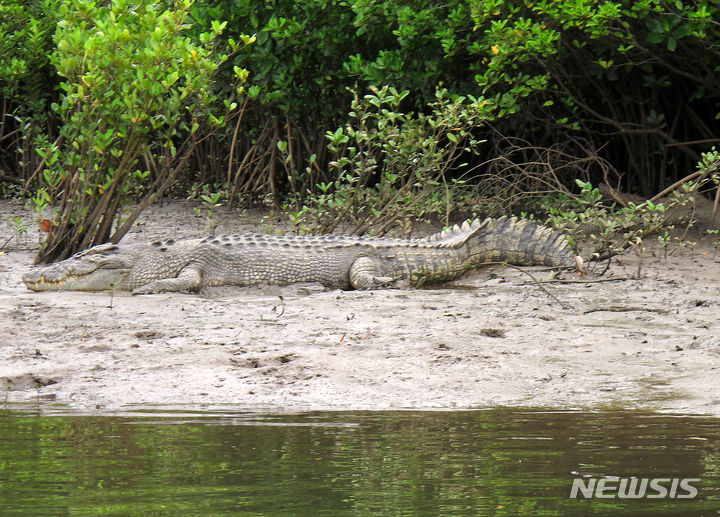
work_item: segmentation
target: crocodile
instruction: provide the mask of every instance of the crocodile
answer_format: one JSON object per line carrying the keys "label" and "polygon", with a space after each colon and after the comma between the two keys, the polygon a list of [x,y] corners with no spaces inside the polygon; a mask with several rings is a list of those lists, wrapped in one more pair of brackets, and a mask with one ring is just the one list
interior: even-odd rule
{"label": "crocodile", "polygon": [[278,236],[254,234],[224,236],[179,240],[167,239],[150,243],[102,244],[80,252],[63,261],[34,269],[23,275],[23,283],[33,291],[62,290],[81,290],[96,291],[112,289],[126,290],[139,294],[179,291],[198,291],[205,286],[306,283],[317,282],[329,288],[351,289],[373,289],[404,281],[413,285],[451,281],[470,269],[489,263],[581,268],[581,260],[573,254],[565,236],[535,222],[513,217],[501,217],[497,219],[473,220],[421,239],[339,236]]}

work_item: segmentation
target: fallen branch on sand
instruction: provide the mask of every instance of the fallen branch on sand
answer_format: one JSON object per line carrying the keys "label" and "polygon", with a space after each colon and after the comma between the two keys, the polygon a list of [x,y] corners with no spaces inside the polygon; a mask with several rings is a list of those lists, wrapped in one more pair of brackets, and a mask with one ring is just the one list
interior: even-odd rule
{"label": "fallen branch on sand", "polygon": [[[591,280],[578,280],[556,279],[544,280],[538,282],[540,283],[550,283],[573,284],[582,284],[599,283],[619,281],[624,281],[634,279],[633,277],[617,277],[613,278],[607,278]],[[519,285],[532,285],[531,282],[520,283]]]}
{"label": "fallen branch on sand", "polygon": [[559,299],[546,288],[532,273],[517,266],[511,264],[503,263],[505,266],[510,267],[519,271],[525,274],[530,277],[537,286],[560,305],[565,309],[569,310],[575,308],[570,305],[564,302]]}
{"label": "fallen branch on sand", "polygon": [[653,312],[661,314],[667,314],[671,312],[670,310],[661,308],[646,307],[632,306],[624,307],[626,306],[610,306],[606,307],[598,307],[585,310],[582,314],[586,314],[594,312],[623,312],[640,311]]}

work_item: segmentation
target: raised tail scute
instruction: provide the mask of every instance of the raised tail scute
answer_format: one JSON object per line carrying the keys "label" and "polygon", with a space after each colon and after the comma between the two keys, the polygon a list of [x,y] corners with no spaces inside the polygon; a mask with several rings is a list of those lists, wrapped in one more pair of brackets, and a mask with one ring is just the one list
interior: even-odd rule
{"label": "raised tail scute", "polygon": [[497,219],[486,219],[465,236],[464,243],[467,247],[472,261],[476,263],[489,262],[504,262],[517,265],[544,265],[554,267],[571,267],[581,269],[582,263],[570,247],[567,237],[555,230],[529,220],[503,216]]}

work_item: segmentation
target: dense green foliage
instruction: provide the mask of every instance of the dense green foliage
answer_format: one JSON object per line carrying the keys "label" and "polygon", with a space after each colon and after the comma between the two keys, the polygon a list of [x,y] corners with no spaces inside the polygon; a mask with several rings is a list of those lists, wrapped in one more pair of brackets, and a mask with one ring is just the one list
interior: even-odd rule
{"label": "dense green foliage", "polygon": [[[203,56],[221,66],[200,72],[195,83],[204,105],[218,116],[227,109],[220,101],[233,98],[239,70],[249,70],[247,89],[238,102],[239,116],[219,131],[216,123],[197,127],[185,170],[178,173],[175,188],[186,192],[199,183],[207,190],[224,190],[232,201],[262,199],[269,193],[276,202],[289,201],[298,208],[325,193],[319,188],[366,172],[328,165],[354,159],[343,153],[354,145],[337,147],[325,135],[345,131],[355,91],[361,99],[372,88],[392,87],[404,97],[394,113],[430,114],[437,89],[446,89],[448,98],[471,96],[484,104],[483,115],[470,131],[474,140],[488,140],[473,157],[451,154],[438,167],[454,178],[464,173],[481,197],[491,195],[494,206],[545,183],[555,189],[578,192],[574,180],[609,182],[648,197],[687,174],[708,147],[717,141],[720,89],[717,79],[720,57],[720,7],[716,2],[553,0],[535,2],[495,0],[450,0],[441,5],[423,0],[276,0],[270,3],[258,0],[166,2],[110,2],[135,13],[151,3],[157,12],[178,9],[187,13],[183,44],[208,49]],[[115,139],[136,116],[117,112],[117,95],[138,77],[120,76],[83,85],[84,73],[68,73],[53,55],[82,61],[86,53],[112,52],[111,47],[85,48],[78,44],[56,49],[64,31],[82,30],[82,12],[94,4],[86,1],[42,0],[19,2],[3,2],[0,26],[6,58],[0,66],[0,89],[4,110],[0,134],[0,163],[2,175],[37,190],[42,179],[39,155],[33,151],[37,137],[42,151],[59,137],[78,130],[79,103],[73,108],[73,96],[91,92],[98,103],[85,120],[84,144],[113,130],[105,148],[122,154],[128,141]],[[136,134],[142,135],[143,174],[130,179],[126,191],[136,194],[153,190],[148,183],[168,165],[162,158],[186,141],[167,127],[194,127],[192,109],[179,115],[177,100],[165,104],[140,95],[148,107]],[[124,60],[154,86],[145,93],[168,100],[163,81],[173,84],[171,60],[145,59],[142,51],[127,54]],[[128,17],[117,17],[116,24],[131,49],[141,48],[145,37]],[[85,160],[113,177],[117,157],[106,151],[101,158],[86,153]],[[160,23],[155,34],[174,40],[174,29]],[[384,178],[380,167],[372,179],[360,182],[373,189]],[[64,89],[48,66],[51,62],[63,78]],[[56,115],[48,106],[53,99],[62,109]],[[54,41],[51,32],[57,18],[62,18]],[[68,153],[57,160],[65,166],[71,162]],[[207,34],[217,35],[223,27],[222,36],[210,43]]]}
{"label": "dense green foliage", "polygon": [[49,105],[56,81],[49,62],[49,55],[52,50],[52,32],[56,21],[52,15],[43,11],[43,3],[17,0],[4,0],[0,5],[0,98],[0,179],[22,185],[39,163],[38,155],[33,152],[34,136],[50,132],[49,119],[52,115],[49,111]]}
{"label": "dense green foliage", "polygon": [[296,223],[305,231],[331,232],[341,223],[351,223],[353,232],[363,234],[371,229],[382,234],[399,223],[409,233],[412,220],[430,214],[443,215],[446,226],[450,224],[449,218],[460,202],[462,181],[449,177],[449,169],[463,153],[476,153],[481,142],[473,138],[473,128],[487,118],[492,109],[481,99],[460,97],[449,98],[447,90],[436,90],[436,100],[428,105],[428,114],[402,112],[400,107],[408,92],[397,92],[394,88],[384,87],[360,98],[355,94],[347,125],[327,134],[329,147],[339,158],[329,164],[337,177],[335,182],[320,183],[316,185],[318,193],[308,195],[303,206],[300,199],[294,200],[299,211],[290,213]]}
{"label": "dense green foliage", "polygon": [[[280,117],[282,124],[298,128],[299,135],[273,131],[265,146],[272,150],[278,139],[295,139],[295,165],[315,154],[323,164],[326,156],[316,128],[329,129],[342,124],[337,109],[351,103],[345,88],[390,85],[411,92],[406,101],[413,109],[424,109],[440,82],[453,94],[482,96],[495,109],[490,120],[501,135],[511,135],[542,147],[563,145],[569,153],[581,155],[588,149],[604,149],[603,155],[624,175],[627,188],[650,196],[698,162],[700,149],[682,142],[714,138],[719,113],[717,76],[718,8],[714,3],[575,1],[513,2],[495,0],[451,1],[440,6],[426,1],[274,2],[271,11],[260,1],[244,0],[207,10],[222,19],[232,18],[228,30],[250,30],[258,33],[258,43],[234,58],[252,72],[250,80],[258,96],[257,119],[249,118],[250,128]],[[503,151],[488,145],[488,159]],[[306,140],[311,148],[301,150]]]}
{"label": "dense green foliage", "polygon": [[[600,189],[587,182],[576,180],[580,190],[578,197],[559,196],[546,208],[554,226],[563,230],[573,242],[587,236],[590,249],[583,250],[585,255],[599,260],[613,257],[631,247],[640,253],[644,239],[657,234],[658,241],[666,256],[671,243],[682,244],[683,239],[678,237],[671,238],[670,231],[674,226],[668,224],[668,215],[680,209],[693,206],[698,192],[704,185],[711,184],[717,186],[720,182],[720,153],[715,150],[703,154],[695,172],[687,177],[676,189],[669,189],[670,194],[666,197],[662,193],[640,203],[627,201],[623,204],[616,202],[608,203]],[[718,234],[711,230],[707,234]]]}
{"label": "dense green foliage", "polygon": [[[494,2],[504,7],[475,13],[476,22],[485,24],[496,42],[497,52],[479,82],[486,85],[486,91],[504,82],[511,91],[524,83],[531,86],[534,82],[545,94],[535,102],[543,102],[541,110],[524,106],[518,121],[538,121],[537,130],[548,131],[555,142],[563,141],[563,134],[580,135],[596,149],[608,145],[606,154],[627,177],[628,187],[648,196],[663,188],[669,180],[684,176],[699,158],[699,152],[682,141],[715,138],[720,88],[716,80],[720,50],[716,45],[720,36],[717,23],[718,5],[710,2],[683,3],[645,0],[640,2],[538,2],[528,9],[510,2]],[[533,140],[543,141],[542,135],[535,132]]]}
{"label": "dense green foliage", "polygon": [[[60,85],[63,92],[60,102],[51,106],[63,122],[56,143],[43,142],[37,149],[47,163],[35,201],[39,210],[48,202],[58,203],[60,215],[40,260],[64,258],[77,249],[111,240],[117,243],[138,215],[137,209],[111,235],[116,214],[136,185],[148,180],[151,186],[140,206],[147,205],[167,188],[194,150],[201,124],[206,124],[206,133],[224,124],[224,117],[213,114],[211,107],[216,97],[210,85],[217,66],[226,57],[214,54],[211,44],[224,26],[218,22],[196,42],[183,35],[189,2],[178,2],[173,9],[162,10],[153,2],[135,2],[117,0],[105,8],[77,1],[61,3],[57,16],[60,21],[55,35],[56,49],[50,59],[64,81]],[[139,162],[142,156],[156,165],[154,172]],[[236,82],[244,80],[246,73],[238,68]],[[235,108],[228,100],[227,109]]]}

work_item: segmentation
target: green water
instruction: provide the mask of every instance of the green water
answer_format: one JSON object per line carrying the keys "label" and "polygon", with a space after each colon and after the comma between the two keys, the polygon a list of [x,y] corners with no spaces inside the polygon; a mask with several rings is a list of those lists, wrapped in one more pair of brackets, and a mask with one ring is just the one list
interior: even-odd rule
{"label": "green water", "polygon": [[[508,409],[448,412],[324,412],[267,415],[224,408],[205,411],[147,409],[105,416],[75,414],[62,410],[43,407],[0,409],[0,516],[57,516],[111,515],[115,516],[318,515],[462,516],[477,515],[624,515],[712,516],[720,514],[720,421],[712,418],[614,412],[557,412]],[[695,499],[569,499],[573,479],[582,475],[678,478],[700,478]]]}

